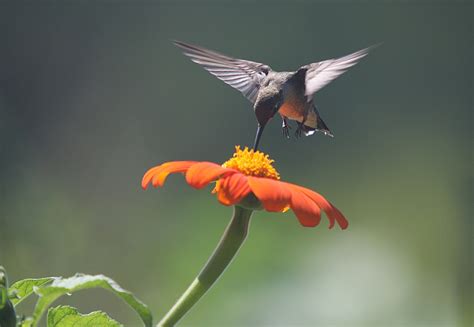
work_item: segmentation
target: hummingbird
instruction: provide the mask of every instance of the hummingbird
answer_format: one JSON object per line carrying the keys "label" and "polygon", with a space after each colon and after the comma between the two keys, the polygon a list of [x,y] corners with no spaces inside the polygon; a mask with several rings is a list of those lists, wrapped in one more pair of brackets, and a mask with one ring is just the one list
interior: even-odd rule
{"label": "hummingbird", "polygon": [[356,64],[369,53],[373,46],[354,52],[345,56],[313,63],[302,66],[297,71],[279,72],[272,70],[270,66],[265,64],[231,57],[212,50],[179,41],[172,42],[178,47],[194,62],[200,65],[210,73],[242,93],[252,104],[258,123],[253,150],[257,150],[263,131],[269,120],[278,112],[282,120],[282,132],[285,137],[289,139],[289,128],[288,120],[296,121],[297,127],[295,134],[297,138],[303,134],[307,136],[312,135],[317,131],[333,138],[333,135],[321,117],[314,103],[314,94]]}

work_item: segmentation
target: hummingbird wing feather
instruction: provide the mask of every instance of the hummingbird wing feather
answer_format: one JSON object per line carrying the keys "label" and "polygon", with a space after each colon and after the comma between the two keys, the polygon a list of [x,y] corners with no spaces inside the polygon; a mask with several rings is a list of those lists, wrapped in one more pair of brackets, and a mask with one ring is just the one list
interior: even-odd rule
{"label": "hummingbird wing feather", "polygon": [[254,104],[261,84],[261,83],[271,69],[269,66],[260,63],[233,58],[208,49],[178,41],[174,41],[175,45],[182,49],[184,54],[189,57],[194,62],[201,65],[205,69],[218,78],[241,92]]}
{"label": "hummingbird wing feather", "polygon": [[305,82],[306,86],[305,95],[311,97],[318,91],[345,72],[351,67],[357,64],[359,60],[366,56],[373,47],[369,47],[339,58],[326,60],[301,67],[307,69],[306,73]]}

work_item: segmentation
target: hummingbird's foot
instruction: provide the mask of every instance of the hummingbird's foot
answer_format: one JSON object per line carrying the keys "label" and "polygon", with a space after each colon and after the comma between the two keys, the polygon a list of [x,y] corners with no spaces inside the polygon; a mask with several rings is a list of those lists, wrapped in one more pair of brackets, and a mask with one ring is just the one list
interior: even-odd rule
{"label": "hummingbird's foot", "polygon": [[290,137],[289,131],[291,128],[291,127],[288,123],[287,119],[283,117],[282,130],[282,132],[285,138],[289,139]]}
{"label": "hummingbird's foot", "polygon": [[298,126],[298,127],[295,132],[295,136],[296,138],[300,138],[302,136],[304,128],[304,124],[302,123],[297,122]]}

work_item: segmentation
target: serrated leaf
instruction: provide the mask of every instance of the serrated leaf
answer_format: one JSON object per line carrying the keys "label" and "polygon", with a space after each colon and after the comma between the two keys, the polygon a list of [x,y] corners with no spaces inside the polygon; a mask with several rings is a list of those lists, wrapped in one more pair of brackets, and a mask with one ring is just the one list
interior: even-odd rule
{"label": "serrated leaf", "polygon": [[56,277],[45,277],[47,278],[31,279],[26,279],[15,282],[9,289],[9,294],[15,294],[15,296],[11,298],[11,302],[15,307],[17,305],[34,292],[33,290],[35,286],[36,287],[42,286],[52,282]]}
{"label": "serrated leaf", "polygon": [[45,310],[49,307],[50,304],[63,295],[72,293],[81,290],[93,288],[103,288],[112,292],[116,295],[121,298],[139,314],[146,327],[152,327],[152,316],[151,312],[146,305],[139,300],[131,293],[122,288],[113,280],[103,275],[94,275],[76,274],[75,276],[68,278],[58,278],[54,280],[52,284],[34,288],[34,290],[40,297],[35,307],[33,317],[35,326],[38,323]]}
{"label": "serrated leaf", "polygon": [[123,326],[109,316],[105,313],[100,311],[95,311],[88,314],[83,314],[79,313],[77,309],[70,306],[56,306],[58,307],[48,309],[47,320],[47,327],[98,327],[96,326],[105,327],[116,327]]}

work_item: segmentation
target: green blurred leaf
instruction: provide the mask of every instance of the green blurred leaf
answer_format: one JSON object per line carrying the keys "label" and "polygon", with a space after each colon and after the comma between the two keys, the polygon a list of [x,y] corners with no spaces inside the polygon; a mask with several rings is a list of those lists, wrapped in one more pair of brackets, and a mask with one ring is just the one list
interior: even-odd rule
{"label": "green blurred leaf", "polygon": [[28,317],[26,318],[25,318],[21,321],[19,323],[19,327],[32,327],[33,325],[33,321],[32,317]]}
{"label": "green blurred leaf", "polygon": [[31,279],[26,279],[15,282],[9,289],[9,294],[14,294],[15,296],[11,298],[11,301],[15,307],[17,305],[34,292],[34,287],[42,286],[52,282],[56,278],[52,277],[45,277],[47,278]]}
{"label": "green blurred leaf", "polygon": [[74,276],[66,279],[60,278],[55,279],[51,285],[48,285],[34,288],[34,290],[40,297],[36,305],[33,316],[34,324],[37,325],[44,312],[49,306],[53,302],[58,298],[63,295],[72,293],[76,291],[93,288],[103,288],[112,292],[116,295],[121,298],[137,312],[143,321],[145,326],[148,327],[152,326],[152,316],[151,312],[146,305],[139,300],[131,293],[122,288],[113,280],[103,275],[94,275],[77,274]]}
{"label": "green blurred leaf", "polygon": [[56,306],[58,307],[48,309],[47,320],[47,327],[95,327],[99,326],[104,327],[116,327],[123,326],[113,319],[109,317],[106,313],[99,311],[95,311],[88,314],[80,314],[77,309],[70,306]]}

